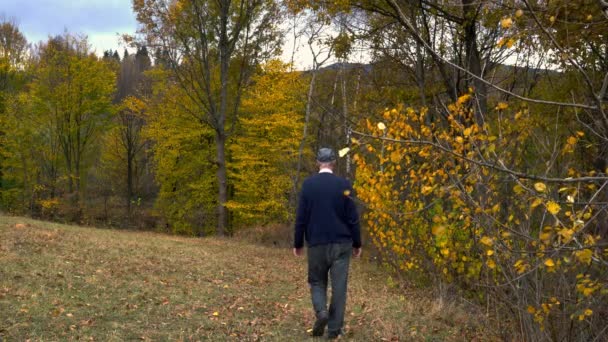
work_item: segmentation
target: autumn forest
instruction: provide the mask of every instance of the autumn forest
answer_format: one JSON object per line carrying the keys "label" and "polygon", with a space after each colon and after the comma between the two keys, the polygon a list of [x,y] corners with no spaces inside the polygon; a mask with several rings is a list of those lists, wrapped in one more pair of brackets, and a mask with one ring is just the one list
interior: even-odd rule
{"label": "autumn forest", "polygon": [[[52,221],[127,230],[145,230],[189,236],[266,234],[277,245],[290,245],[298,191],[304,178],[316,171],[314,155],[321,146],[339,150],[336,173],[353,181],[364,231],[364,244],[395,280],[433,289],[441,298],[464,298],[492,317],[504,340],[555,341],[603,341],[608,335],[608,5],[604,0],[545,1],[383,0],[304,1],[298,0],[132,0],[132,8],[139,24],[138,34],[122,36],[124,51],[94,52],[84,35],[71,31],[40,42],[29,42],[13,20],[0,21],[0,212]],[[311,66],[301,71],[292,60],[305,50],[311,57]],[[280,57],[290,45],[294,44],[291,61]]]}

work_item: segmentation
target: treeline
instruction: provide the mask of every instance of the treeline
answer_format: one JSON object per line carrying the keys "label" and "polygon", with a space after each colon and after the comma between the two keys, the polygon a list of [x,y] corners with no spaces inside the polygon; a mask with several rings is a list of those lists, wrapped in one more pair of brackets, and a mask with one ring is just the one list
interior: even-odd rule
{"label": "treeline", "polygon": [[[3,24],[11,36],[3,41],[20,41],[9,57],[19,54],[15,60],[4,59],[5,82],[2,100],[2,210],[47,219],[127,228],[154,229],[189,235],[206,235],[214,232],[217,225],[216,168],[213,133],[207,125],[192,117],[193,104],[187,93],[172,83],[162,49],[150,55],[146,46],[138,46],[134,54],[106,51],[101,58],[92,52],[85,38],[70,34],[54,37],[30,49],[24,37],[11,22]],[[261,65],[239,107],[239,122],[233,122],[227,152],[231,160],[229,192],[230,225],[226,233],[233,233],[235,227],[288,221],[295,187],[292,182],[301,131],[303,79],[298,72],[288,72],[286,65],[275,59]]]}
{"label": "treeline", "polygon": [[[608,40],[608,19],[601,1],[365,1],[251,1],[243,2],[190,0],[166,1],[133,1],[133,8],[141,25],[140,34],[129,41],[138,50],[133,56],[108,50],[101,59],[90,53],[85,40],[68,34],[54,38],[31,49],[14,24],[3,23],[1,64],[1,185],[3,210],[58,220],[162,230],[188,235],[227,234],[257,226],[290,222],[301,179],[315,170],[312,152],[322,145],[341,150],[337,173],[354,179],[370,244],[376,247],[384,264],[410,282],[432,284],[441,298],[457,293],[485,306],[507,340],[601,341],[608,325],[608,251],[606,239],[608,227]],[[276,59],[286,33],[312,54],[312,67],[303,73]],[[352,62],[365,55],[369,64]],[[287,33],[280,30],[281,23],[291,26]]]}

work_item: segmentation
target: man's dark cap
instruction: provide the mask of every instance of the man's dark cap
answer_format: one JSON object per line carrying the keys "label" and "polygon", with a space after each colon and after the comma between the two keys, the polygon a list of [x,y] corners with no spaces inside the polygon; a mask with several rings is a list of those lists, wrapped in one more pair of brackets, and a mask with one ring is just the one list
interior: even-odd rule
{"label": "man's dark cap", "polygon": [[326,163],[335,161],[336,159],[336,155],[334,151],[330,148],[320,148],[317,154],[317,161],[322,163]]}

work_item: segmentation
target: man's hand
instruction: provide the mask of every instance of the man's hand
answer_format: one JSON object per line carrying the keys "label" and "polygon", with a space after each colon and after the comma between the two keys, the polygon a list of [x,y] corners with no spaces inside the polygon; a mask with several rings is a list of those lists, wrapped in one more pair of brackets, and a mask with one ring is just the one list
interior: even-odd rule
{"label": "man's hand", "polygon": [[297,257],[301,257],[303,254],[303,248],[293,248],[293,255]]}
{"label": "man's hand", "polygon": [[352,253],[353,257],[358,258],[360,257],[362,252],[362,248],[360,247],[358,248],[353,248]]}

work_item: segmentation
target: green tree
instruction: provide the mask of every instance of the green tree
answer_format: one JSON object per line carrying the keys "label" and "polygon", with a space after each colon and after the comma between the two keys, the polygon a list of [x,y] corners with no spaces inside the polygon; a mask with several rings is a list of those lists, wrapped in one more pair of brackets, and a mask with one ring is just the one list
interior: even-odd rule
{"label": "green tree", "polygon": [[272,0],[213,1],[199,0],[133,0],[133,7],[141,24],[141,30],[145,35],[149,46],[160,46],[166,53],[164,59],[175,81],[194,105],[190,110],[197,121],[206,125],[214,131],[215,137],[218,201],[217,234],[222,235],[227,231],[228,217],[226,205],[228,198],[227,154],[226,145],[230,130],[226,123],[234,125],[242,93],[256,65],[261,61],[278,52],[279,45],[278,14],[277,4]]}
{"label": "green tree", "polygon": [[50,131],[46,135],[46,143],[52,145],[58,144],[61,152],[61,162],[67,183],[67,191],[73,198],[75,203],[79,203],[82,187],[82,180],[88,168],[87,162],[111,116],[111,101],[115,86],[115,75],[110,66],[89,51],[87,40],[67,34],[50,39],[40,50],[39,62],[35,69],[35,78],[29,87],[35,120],[31,123],[40,124]]}
{"label": "green tree", "polygon": [[[29,45],[25,37],[19,30],[17,26],[14,22],[0,18],[0,150],[2,150],[3,146],[1,141],[5,133],[2,127],[6,127],[7,106],[11,96],[19,92],[26,80],[26,70]],[[0,155],[0,189],[3,189],[3,161]]]}
{"label": "green tree", "polygon": [[143,130],[144,137],[152,141],[151,150],[153,154],[155,179],[159,186],[159,191],[155,206],[166,222],[168,230],[174,233],[190,235],[203,235],[213,231],[216,222],[215,217],[217,198],[213,195],[217,187],[215,174],[214,151],[214,132],[209,126],[193,118],[191,111],[195,105],[181,87],[171,83],[166,71],[159,69],[151,71],[151,76],[154,80],[153,95],[146,105],[145,116],[147,123]]}
{"label": "green tree", "polygon": [[263,71],[252,78],[253,85],[244,96],[241,114],[239,118],[238,133],[230,149],[233,162],[230,175],[234,182],[234,197],[228,204],[235,214],[235,220],[241,226],[274,222],[288,222],[294,209],[290,204],[294,187],[295,175],[298,158],[298,151],[303,125],[306,89],[305,80],[299,72],[288,72],[288,66],[278,60],[272,60],[263,65]]}

